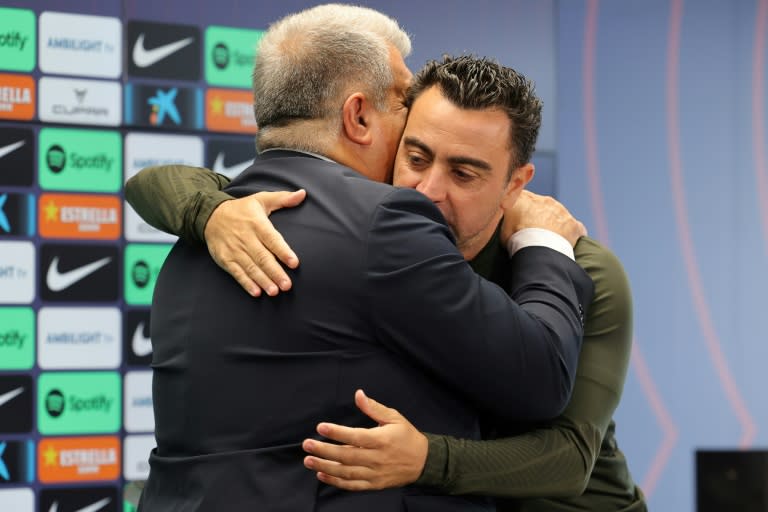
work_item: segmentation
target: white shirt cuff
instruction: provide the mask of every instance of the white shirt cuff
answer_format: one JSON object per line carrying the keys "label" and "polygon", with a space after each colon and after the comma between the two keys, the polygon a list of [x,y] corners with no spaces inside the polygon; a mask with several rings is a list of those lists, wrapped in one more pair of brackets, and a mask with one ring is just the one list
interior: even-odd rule
{"label": "white shirt cuff", "polygon": [[530,246],[541,246],[548,247],[565,255],[575,261],[575,258],[572,246],[564,237],[552,231],[540,228],[525,228],[513,234],[507,242],[507,249],[511,258],[518,250]]}

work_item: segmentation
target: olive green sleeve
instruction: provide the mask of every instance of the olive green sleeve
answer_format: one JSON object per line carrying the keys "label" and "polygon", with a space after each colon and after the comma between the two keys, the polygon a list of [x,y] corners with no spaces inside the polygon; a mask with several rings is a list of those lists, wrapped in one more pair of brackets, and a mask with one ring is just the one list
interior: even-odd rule
{"label": "olive green sleeve", "polygon": [[203,168],[180,165],[166,165],[146,168],[128,180],[125,186],[125,196],[127,201],[146,222],[156,228],[188,240],[203,242],[205,226],[214,209],[222,202],[234,198],[221,191],[230,181],[227,177]]}
{"label": "olive green sleeve", "polygon": [[577,262],[589,273],[595,283],[595,294],[587,314],[584,339],[572,398],[562,415],[543,427],[513,437],[484,441],[472,441],[428,434],[429,448],[425,469],[417,484],[432,486],[451,494],[472,494],[516,498],[574,496],[583,492],[599,452],[601,443],[621,396],[631,351],[632,333],[632,308],[630,288],[625,272],[615,255],[591,239],[581,239],[575,249]]}

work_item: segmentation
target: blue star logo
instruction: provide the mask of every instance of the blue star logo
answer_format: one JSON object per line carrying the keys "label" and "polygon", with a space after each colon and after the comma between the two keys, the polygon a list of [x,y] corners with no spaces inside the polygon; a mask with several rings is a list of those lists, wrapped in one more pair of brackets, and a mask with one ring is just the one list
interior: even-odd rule
{"label": "blue star logo", "polygon": [[10,232],[11,226],[10,228],[10,223],[6,215],[3,211],[3,208],[7,200],[8,195],[3,193],[0,197],[0,227],[6,232]]}
{"label": "blue star logo", "polygon": [[7,467],[2,459],[2,456],[5,450],[6,446],[6,442],[0,442],[0,477],[4,478],[6,481],[10,481],[10,475],[8,471]]}
{"label": "blue star logo", "polygon": [[173,88],[165,92],[161,89],[156,89],[156,95],[148,99],[148,104],[152,106],[152,113],[150,119],[151,124],[158,126],[162,124],[166,115],[178,126],[181,122],[181,117],[174,102],[178,92],[178,88]]}

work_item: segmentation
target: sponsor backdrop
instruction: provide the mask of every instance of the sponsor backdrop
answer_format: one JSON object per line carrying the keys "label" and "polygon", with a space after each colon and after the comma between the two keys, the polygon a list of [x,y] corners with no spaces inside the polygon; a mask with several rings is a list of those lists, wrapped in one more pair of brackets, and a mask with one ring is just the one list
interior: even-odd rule
{"label": "sponsor backdrop", "polygon": [[[310,2],[270,3],[247,8],[235,0],[184,2],[54,0],[0,1],[0,511],[78,512],[130,511],[148,471],[148,454],[154,445],[151,382],[150,306],[155,279],[175,238],[148,226],[124,200],[123,183],[144,167],[170,163],[205,166],[233,178],[253,162],[255,125],[250,84],[255,47],[269,22]],[[553,123],[548,123],[536,158],[540,171],[535,185],[543,192],[553,192],[556,184]],[[451,49],[438,40],[433,51],[423,44],[409,60],[420,62]],[[539,92],[552,91],[552,64],[531,60],[544,78]],[[523,42],[539,31],[527,27],[517,38]],[[386,4],[375,6],[402,18]],[[538,25],[551,33],[551,24]]]}
{"label": "sponsor backdrop", "polygon": [[0,2],[0,512],[112,512],[133,510],[139,488],[131,483],[147,478],[149,453],[154,445],[151,382],[150,306],[155,279],[175,239],[145,224],[123,199],[123,182],[146,166],[170,163],[206,165],[233,178],[254,159],[251,71],[255,48],[267,19],[247,26],[233,14],[210,23],[202,9],[196,18],[178,22],[173,10],[160,15],[142,10],[140,3],[70,1]]}

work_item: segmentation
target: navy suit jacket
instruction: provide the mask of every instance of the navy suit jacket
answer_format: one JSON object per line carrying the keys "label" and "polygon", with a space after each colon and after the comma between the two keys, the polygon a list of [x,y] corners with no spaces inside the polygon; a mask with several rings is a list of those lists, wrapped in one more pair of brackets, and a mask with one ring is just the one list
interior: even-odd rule
{"label": "navy suit jacket", "polygon": [[569,399],[581,340],[581,304],[590,304],[592,281],[575,262],[549,248],[527,247],[514,256],[511,294],[476,275],[461,256],[439,210],[419,192],[376,183],[343,166],[297,152],[273,151],[266,153],[226,188],[231,195],[244,196],[258,190],[307,189],[308,195],[302,206],[273,213],[273,222],[302,260],[299,268],[292,272],[293,290],[273,298],[253,298],[211,260],[205,247],[179,241],[170,253],[158,277],[152,306],[153,390],[157,446],[150,457],[150,474],[141,501],[142,512],[213,511],[360,512],[494,510],[486,498],[440,496],[426,488],[409,487],[373,492],[348,493],[322,484],[303,465],[302,439],[316,437],[315,426],[320,420],[367,427],[372,423],[354,407],[353,394],[358,387],[387,405],[397,408],[421,430],[478,440],[478,414],[495,416],[501,421],[538,420],[557,416]]}

